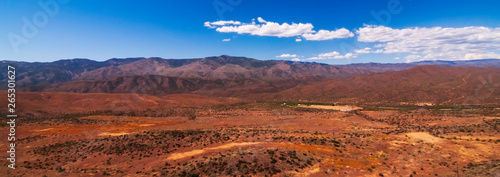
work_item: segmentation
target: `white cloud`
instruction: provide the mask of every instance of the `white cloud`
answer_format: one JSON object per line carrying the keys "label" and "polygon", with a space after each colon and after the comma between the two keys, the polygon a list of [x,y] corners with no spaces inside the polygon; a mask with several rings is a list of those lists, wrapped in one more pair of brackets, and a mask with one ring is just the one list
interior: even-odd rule
{"label": "white cloud", "polygon": [[209,21],[205,22],[204,21],[204,26],[210,28],[216,28],[216,26],[233,25],[241,25],[242,23],[238,21],[234,21],[230,20],[232,21],[223,21],[207,22]]}
{"label": "white cloud", "polygon": [[216,30],[217,32],[228,33],[248,34],[260,36],[265,36],[286,37],[292,37],[301,35],[306,33],[310,33],[312,31],[313,27],[311,24],[295,23],[290,24],[284,23],[280,25],[279,23],[269,22],[265,24],[245,24],[238,26],[227,26],[217,27]]}
{"label": "white cloud", "polygon": [[398,60],[400,59],[400,57],[396,57],[393,59]]}
{"label": "white cloud", "polygon": [[337,51],[333,51],[333,52],[317,54],[319,55],[316,57],[312,57],[308,59],[313,60],[331,59],[342,59],[357,58],[358,54],[352,53],[348,53],[344,55],[342,55],[338,52]]}
{"label": "white cloud", "polygon": [[275,57],[278,58],[292,58],[291,61],[300,61],[302,60],[298,57],[302,57],[304,56],[299,56],[295,54],[282,54],[278,56]]}
{"label": "white cloud", "polygon": [[295,54],[282,54],[278,56],[275,57],[278,58],[295,58],[298,56]]}
{"label": "white cloud", "polygon": [[490,52],[491,53],[468,53],[465,55],[465,59],[467,60],[482,59],[500,59],[500,54],[498,54]]}
{"label": "white cloud", "polygon": [[379,43],[373,46],[376,48],[383,48],[378,52],[389,53],[407,53],[410,55],[404,58],[411,61],[424,60],[462,60],[480,57],[499,56],[492,52],[500,48],[500,28],[477,27],[477,26],[457,28],[445,28],[441,27],[423,28],[416,27],[414,28],[394,29],[389,27],[381,26],[366,25],[357,31],[359,42],[372,42]]}
{"label": "white cloud", "polygon": [[224,42],[228,42],[232,40],[229,38],[221,40]]}
{"label": "white cloud", "polygon": [[385,44],[377,44],[372,47],[376,48],[381,48],[385,47]]}
{"label": "white cloud", "polygon": [[409,55],[405,57],[406,61],[409,62],[419,61],[422,57],[423,56],[417,55]]}
{"label": "white cloud", "polygon": [[267,21],[260,17],[257,18],[257,19],[259,23],[267,23]]}
{"label": "white cloud", "polygon": [[329,40],[339,38],[344,38],[353,37],[354,35],[353,33],[348,30],[344,28],[343,28],[336,30],[332,31],[324,30],[320,30],[316,33],[311,33],[303,34],[302,37],[303,37],[307,40],[316,41]]}
{"label": "white cloud", "polygon": [[367,47],[365,48],[357,50],[354,50],[354,52],[360,54],[364,54],[371,53],[371,48]]}
{"label": "white cloud", "polygon": [[357,54],[349,53],[348,53],[344,55],[343,58],[357,58]]}
{"label": "white cloud", "polygon": [[302,40],[301,38],[298,38],[294,41],[299,42],[303,41]]}
{"label": "white cloud", "polygon": [[211,23],[207,21],[208,22],[204,22],[204,26],[210,28],[215,28],[215,27],[211,25]]}
{"label": "white cloud", "polygon": [[[338,29],[333,31],[325,30],[321,30],[317,31],[313,30],[314,26],[310,23],[284,23],[280,24],[275,22],[270,22],[263,19],[260,16],[257,20],[260,24],[255,23],[255,20],[252,20],[252,23],[242,23],[238,21],[225,21],[205,22],[204,26],[211,28],[215,28],[217,32],[226,33],[230,33],[247,34],[259,36],[287,37],[302,37],[307,40],[312,40],[316,41],[323,40],[329,40],[339,38],[345,38],[352,37],[355,35],[348,30],[344,28]],[[295,41],[299,42],[298,40]]]}

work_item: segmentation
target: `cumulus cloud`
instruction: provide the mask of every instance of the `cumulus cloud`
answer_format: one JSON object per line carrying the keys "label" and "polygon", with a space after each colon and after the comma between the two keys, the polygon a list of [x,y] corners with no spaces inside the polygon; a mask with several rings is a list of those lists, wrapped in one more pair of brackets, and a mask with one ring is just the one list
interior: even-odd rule
{"label": "cumulus cloud", "polygon": [[224,42],[228,42],[232,40],[229,38],[221,40]]}
{"label": "cumulus cloud", "polygon": [[307,40],[312,40],[316,41],[325,40],[329,40],[339,38],[344,38],[353,37],[355,34],[344,28],[338,29],[333,31],[325,30],[321,30],[317,31],[313,30],[314,26],[310,23],[284,23],[270,22],[258,17],[257,20],[260,23],[255,23],[255,20],[252,20],[252,23],[242,23],[238,21],[225,21],[205,22],[203,26],[210,28],[215,28],[217,32],[226,33],[230,33],[247,34],[259,36],[287,37],[301,37]]}
{"label": "cumulus cloud", "polygon": [[379,53],[383,52],[382,51],[381,49],[375,50],[371,50],[373,49],[369,47],[365,47],[365,48],[353,50],[353,52],[346,53],[345,55],[341,55],[339,52],[335,51],[327,53],[322,53],[317,55],[319,56],[316,57],[312,57],[308,59],[311,59],[315,60],[324,59],[344,59],[357,58],[359,54]]}
{"label": "cumulus cloud", "polygon": [[482,59],[500,59],[500,54],[495,54],[497,53],[488,52],[490,53],[468,53],[465,55],[465,59],[467,60]]}
{"label": "cumulus cloud", "polygon": [[388,53],[406,53],[410,54],[404,58],[408,61],[431,60],[462,60],[474,58],[494,58],[499,56],[492,52],[500,48],[500,28],[479,27],[475,26],[458,28],[445,28],[441,27],[423,28],[417,27],[413,28],[395,29],[383,26],[366,25],[355,32],[359,35],[357,39],[360,42],[367,42],[380,43],[373,46],[376,48],[381,48],[379,52]]}
{"label": "cumulus cloud", "polygon": [[324,30],[320,30],[316,33],[311,33],[301,35],[307,40],[316,41],[329,40],[339,38],[344,38],[353,37],[354,35],[353,33],[348,30],[344,28],[342,28],[334,31]]}
{"label": "cumulus cloud", "polygon": [[312,57],[308,59],[313,60],[331,59],[344,59],[357,58],[358,54],[354,53],[346,53],[345,55],[341,55],[339,52],[335,51],[327,53],[325,53],[318,54],[318,56],[316,57]]}
{"label": "cumulus cloud", "polygon": [[356,50],[354,50],[354,52],[360,54],[364,54],[371,53],[371,48],[367,47],[362,49]]}
{"label": "cumulus cloud", "polygon": [[241,25],[242,23],[238,21],[234,21],[230,20],[232,21],[224,21],[208,22],[209,21],[205,22],[204,21],[204,26],[210,28],[216,28],[217,26],[232,25]]}
{"label": "cumulus cloud", "polygon": [[411,62],[418,61],[423,57],[419,55],[409,55],[405,57],[405,59],[407,62]]}
{"label": "cumulus cloud", "polygon": [[282,54],[278,56],[275,57],[278,58],[293,58],[289,60],[293,61],[300,61],[302,60],[298,57],[302,57],[303,56],[299,56],[295,54]]}
{"label": "cumulus cloud", "polygon": [[267,23],[267,21],[260,17],[257,18],[257,19],[259,23]]}
{"label": "cumulus cloud", "polygon": [[246,24],[238,26],[224,26],[216,28],[216,32],[227,33],[250,34],[252,35],[263,36],[288,37],[292,37],[301,35],[305,33],[310,33],[314,27],[310,24],[297,23],[288,24],[286,23],[280,24],[272,22],[269,22],[265,24]]}
{"label": "cumulus cloud", "polygon": [[282,54],[278,56],[275,57],[280,58],[294,58],[298,56],[295,54]]}
{"label": "cumulus cloud", "polygon": [[[323,53],[308,59],[333,59],[356,58],[361,54],[377,54],[381,53],[388,54],[400,54],[400,58],[409,62],[425,60],[465,60],[489,58],[500,58],[500,54],[497,54],[500,48],[500,27],[494,28],[475,26],[455,28],[435,27],[428,28],[424,27],[420,27],[397,29],[384,26],[366,25],[356,30],[357,41],[365,43],[374,43],[370,47],[354,50],[344,55],[342,55],[335,51],[327,53]],[[253,19],[251,23],[245,23],[238,21],[223,21],[205,22],[203,26],[213,29],[221,33],[229,33],[246,34],[258,36],[289,37],[294,37],[296,42],[300,42],[303,40],[318,41],[354,37],[354,33],[345,28],[336,29],[331,31],[322,29],[316,31],[311,23],[281,23],[267,21],[260,17]]]}

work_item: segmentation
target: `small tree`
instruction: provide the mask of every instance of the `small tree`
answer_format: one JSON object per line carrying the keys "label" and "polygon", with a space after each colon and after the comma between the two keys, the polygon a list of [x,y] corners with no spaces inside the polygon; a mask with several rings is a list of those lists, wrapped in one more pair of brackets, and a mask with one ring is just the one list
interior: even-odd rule
{"label": "small tree", "polygon": [[186,111],[186,116],[187,116],[189,120],[195,120],[196,118],[196,113],[195,109],[191,108],[187,110]]}

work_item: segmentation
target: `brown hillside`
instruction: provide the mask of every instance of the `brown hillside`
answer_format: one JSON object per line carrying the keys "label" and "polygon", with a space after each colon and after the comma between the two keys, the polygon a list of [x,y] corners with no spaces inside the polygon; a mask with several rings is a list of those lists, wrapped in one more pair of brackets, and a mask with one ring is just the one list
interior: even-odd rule
{"label": "brown hillside", "polygon": [[[75,113],[83,113],[93,111],[104,111],[108,110],[119,111],[127,111],[153,109],[179,107],[202,107],[220,105],[227,105],[244,102],[242,100],[231,98],[218,98],[187,94],[174,94],[162,97],[158,97],[150,95],[138,94],[119,94],[97,93],[76,93],[54,92],[18,92],[16,96],[17,113],[24,114],[29,113],[37,115],[40,114],[53,113],[64,113],[68,114]],[[2,101],[2,105],[7,105],[7,101],[6,99]],[[8,94],[4,91],[0,91],[0,94]]]}
{"label": "brown hillside", "polygon": [[137,93],[155,95],[162,95],[184,93],[191,93],[195,91],[215,89],[218,88],[252,84],[258,82],[253,80],[207,80],[196,78],[182,78],[153,75],[144,75],[140,76],[127,76],[95,81],[77,81],[65,83],[52,84],[48,85],[31,86],[19,88],[24,91],[37,92],[64,92],[87,93]]}
{"label": "brown hillside", "polygon": [[493,67],[455,67],[433,66],[428,65],[426,66],[419,66],[403,71],[375,74],[361,75],[345,79],[324,81],[310,85],[303,85],[283,91],[275,95],[269,94],[262,97],[283,100],[297,100],[301,99],[319,101],[361,102],[420,102],[474,104],[493,103],[500,103],[500,69]]}

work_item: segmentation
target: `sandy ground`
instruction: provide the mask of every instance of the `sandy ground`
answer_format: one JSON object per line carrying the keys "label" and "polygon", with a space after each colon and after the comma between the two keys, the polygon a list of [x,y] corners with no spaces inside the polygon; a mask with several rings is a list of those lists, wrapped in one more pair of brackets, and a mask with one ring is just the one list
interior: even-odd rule
{"label": "sandy ground", "polygon": [[424,142],[431,143],[438,143],[442,141],[443,140],[439,138],[432,135],[427,132],[414,132],[412,133],[407,133],[406,135],[411,138],[424,141]]}
{"label": "sandy ground", "polygon": [[180,153],[175,153],[166,159],[168,160],[175,160],[193,156],[202,154],[208,151],[215,150],[229,149],[229,148],[241,146],[247,146],[260,144],[263,142],[244,142],[240,143],[231,143],[214,147],[204,148],[205,149],[194,150],[186,152]]}
{"label": "sandy ground", "polygon": [[345,105],[330,106],[326,105],[298,105],[297,107],[307,108],[322,109],[337,110],[341,111],[345,111],[358,110],[363,109],[363,108],[355,106]]}
{"label": "sandy ground", "polygon": [[[107,136],[118,136],[139,133],[150,130],[206,130],[239,129],[243,130],[262,129],[288,131],[288,133],[279,132],[276,134],[258,135],[254,138],[242,137],[232,141],[207,146],[195,145],[169,154],[165,154],[150,159],[144,158],[140,163],[149,164],[161,167],[165,162],[178,161],[170,164],[184,163],[193,160],[199,160],[203,157],[231,150],[250,151],[261,148],[268,149],[295,150],[299,153],[309,153],[323,161],[295,172],[291,171],[294,176],[318,176],[336,174],[343,176],[357,176],[354,174],[370,174],[369,176],[384,174],[401,174],[406,177],[414,171],[423,176],[433,176],[435,172],[446,172],[445,176],[454,174],[448,166],[440,165],[441,162],[459,161],[462,167],[470,162],[476,163],[497,158],[495,149],[500,148],[499,144],[493,142],[499,138],[494,132],[450,133],[437,137],[427,132],[409,132],[387,135],[381,132],[385,129],[394,129],[398,127],[384,122],[372,121],[357,115],[347,112],[328,111],[322,112],[302,112],[293,114],[281,113],[277,111],[258,111],[236,110],[209,116],[201,116],[189,121],[186,117],[132,117],[110,116],[87,116],[79,119],[106,120],[113,121],[93,124],[30,125],[18,127],[18,138],[33,137],[39,135],[48,137],[19,145],[19,153],[49,144],[62,143],[71,140],[103,138]],[[442,125],[466,125],[479,123],[483,120],[497,119],[497,117],[481,117],[465,118],[448,116],[427,122]],[[78,161],[62,167],[96,168],[104,164],[108,157],[93,154],[83,161]],[[361,111],[367,116],[383,119],[398,112],[392,111]],[[124,169],[140,161],[123,158],[127,162],[121,162],[119,157],[112,157],[117,159],[110,168],[115,164]],[[320,144],[322,139],[329,140],[339,140],[341,147]],[[327,109],[333,109],[346,108],[341,106],[332,106],[312,105],[312,108]],[[292,142],[280,140],[275,141],[270,137],[285,137],[284,139],[297,138]],[[35,161],[27,158],[23,154],[19,154],[21,161]],[[1,143],[0,150],[6,150],[5,143]],[[303,139],[316,139],[316,141],[300,141]],[[142,171],[139,167],[130,172]],[[475,141],[476,137],[485,141]],[[367,172],[368,167],[374,172]]]}

